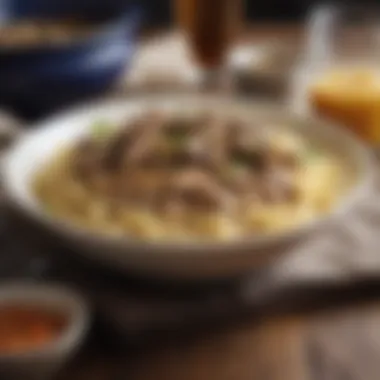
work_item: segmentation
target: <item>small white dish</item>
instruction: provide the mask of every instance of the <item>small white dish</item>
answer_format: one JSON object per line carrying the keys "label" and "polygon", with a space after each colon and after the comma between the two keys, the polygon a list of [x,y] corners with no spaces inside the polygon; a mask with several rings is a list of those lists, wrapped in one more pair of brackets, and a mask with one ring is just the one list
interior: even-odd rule
{"label": "small white dish", "polygon": [[259,96],[266,96],[277,97],[284,96],[287,91],[291,74],[297,62],[300,51],[299,47],[293,43],[281,41],[267,41],[267,42],[255,45],[243,45],[239,46],[231,53],[229,65],[230,69],[237,77],[239,88],[246,92]]}
{"label": "small white dish", "polygon": [[0,354],[0,378],[10,380],[31,379],[29,380],[49,379],[57,373],[77,351],[84,340],[90,324],[90,317],[88,308],[85,301],[75,293],[59,286],[26,282],[0,284],[0,308],[10,306],[30,307],[37,310],[57,313],[65,318],[65,324],[60,334],[57,338],[43,346],[23,352],[11,354]]}

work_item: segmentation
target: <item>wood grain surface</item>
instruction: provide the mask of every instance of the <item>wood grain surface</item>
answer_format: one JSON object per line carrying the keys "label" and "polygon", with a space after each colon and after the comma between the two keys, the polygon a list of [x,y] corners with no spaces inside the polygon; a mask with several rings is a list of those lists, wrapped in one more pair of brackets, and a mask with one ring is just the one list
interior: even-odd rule
{"label": "wood grain surface", "polygon": [[143,352],[126,352],[122,354],[99,355],[64,374],[61,380],[104,380],[108,379],[155,380],[288,380],[378,380],[380,371],[380,305],[376,302],[366,305],[352,305],[341,309],[318,314],[310,313],[303,315],[283,317],[279,316],[267,321],[245,321],[232,326],[197,335],[189,339],[161,343],[159,347]]}

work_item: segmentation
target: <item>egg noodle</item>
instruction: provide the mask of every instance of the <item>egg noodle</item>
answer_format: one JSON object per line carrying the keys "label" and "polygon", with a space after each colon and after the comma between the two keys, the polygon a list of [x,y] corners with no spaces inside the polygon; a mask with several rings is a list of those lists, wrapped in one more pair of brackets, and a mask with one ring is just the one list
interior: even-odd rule
{"label": "egg noodle", "polygon": [[[236,239],[246,236],[280,232],[301,225],[329,212],[333,208],[348,186],[347,176],[340,160],[331,153],[313,149],[306,141],[287,133],[276,133],[271,141],[271,145],[275,151],[283,152],[293,150],[301,158],[296,167],[292,169],[291,183],[293,196],[280,198],[257,197],[255,191],[249,191],[242,196],[237,195],[234,204],[239,204],[238,208],[220,207],[201,209],[193,202],[183,211],[176,211],[176,203],[171,203],[165,211],[148,207],[143,203],[127,201],[115,195],[115,188],[124,195],[120,189],[123,185],[129,191],[137,177],[123,175],[123,181],[119,173],[105,174],[98,171],[92,182],[73,174],[73,169],[77,159],[75,146],[60,153],[35,176],[33,186],[36,196],[44,206],[47,213],[102,233],[152,240],[201,240],[208,239],[222,241]],[[144,186],[140,184],[137,192],[147,192],[151,198],[153,186],[158,186],[154,179],[154,171],[145,171]],[[168,189],[167,194],[175,196],[177,187]],[[181,188],[186,184],[186,176],[180,183]],[[273,191],[279,190],[281,186],[273,185]],[[228,171],[224,167],[223,176]],[[111,197],[110,187],[113,191]]]}

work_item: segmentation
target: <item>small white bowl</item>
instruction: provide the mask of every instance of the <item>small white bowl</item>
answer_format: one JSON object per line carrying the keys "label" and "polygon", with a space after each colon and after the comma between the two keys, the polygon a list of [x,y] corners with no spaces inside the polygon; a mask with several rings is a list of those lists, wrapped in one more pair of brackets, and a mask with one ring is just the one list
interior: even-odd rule
{"label": "small white bowl", "polygon": [[272,98],[280,98],[286,96],[289,85],[289,79],[296,64],[301,51],[299,46],[293,42],[287,41],[279,41],[275,40],[266,42],[258,45],[244,45],[235,50],[231,56],[230,64],[230,68],[236,75],[239,87],[249,94],[253,94],[257,96],[268,96]]}
{"label": "small white bowl", "polygon": [[27,379],[29,380],[48,379],[55,375],[76,352],[82,343],[89,328],[90,322],[89,312],[85,301],[78,295],[67,289],[53,285],[44,285],[26,282],[24,283],[9,283],[0,285],[0,308],[9,305],[15,305],[25,307],[31,307],[42,310],[53,311],[63,315],[67,320],[62,332],[58,338],[38,348],[20,353],[10,354],[0,354],[0,379],[14,380]]}

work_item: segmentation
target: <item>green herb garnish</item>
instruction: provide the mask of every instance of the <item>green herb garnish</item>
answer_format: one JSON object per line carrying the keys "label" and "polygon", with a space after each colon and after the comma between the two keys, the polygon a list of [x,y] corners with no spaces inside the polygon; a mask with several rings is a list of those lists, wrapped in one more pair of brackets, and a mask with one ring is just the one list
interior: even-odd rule
{"label": "green herb garnish", "polygon": [[167,137],[175,141],[180,140],[180,141],[186,138],[188,135],[187,131],[181,128],[172,128],[172,129],[166,132]]}
{"label": "green herb garnish", "polygon": [[304,158],[307,160],[314,160],[320,157],[321,154],[319,150],[318,149],[309,147],[309,148],[304,151]]}
{"label": "green herb garnish", "polygon": [[183,148],[186,144],[188,139],[188,135],[187,131],[184,130],[179,128],[174,128],[166,132],[165,135],[167,141],[172,149],[179,149]]}
{"label": "green herb garnish", "polygon": [[98,141],[103,141],[107,139],[112,133],[112,127],[110,123],[106,121],[96,121],[91,127],[91,131],[93,138],[97,140]]}
{"label": "green herb garnish", "polygon": [[247,165],[236,160],[231,161],[228,166],[223,170],[222,175],[225,180],[234,180],[240,173],[248,171],[247,170]]}

